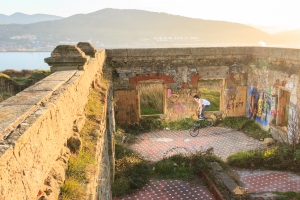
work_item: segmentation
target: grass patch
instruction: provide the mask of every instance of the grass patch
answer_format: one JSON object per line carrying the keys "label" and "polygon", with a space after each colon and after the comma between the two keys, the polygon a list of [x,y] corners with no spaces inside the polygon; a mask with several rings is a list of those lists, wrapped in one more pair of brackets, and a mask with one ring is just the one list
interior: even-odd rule
{"label": "grass patch", "polygon": [[227,127],[241,131],[252,137],[256,139],[262,139],[266,138],[271,137],[269,132],[264,130],[253,120],[249,118],[245,117],[226,117],[224,120],[217,122],[217,125]]}
{"label": "grass patch", "polygon": [[[122,158],[116,159],[115,164],[115,181],[112,187],[112,190],[113,196],[120,196],[126,194],[132,193],[135,190],[142,187],[143,186],[147,183],[150,177],[151,171],[151,163],[143,159],[136,153],[133,152],[123,156]],[[117,145],[115,149],[119,148]]]}
{"label": "grass patch", "polygon": [[163,84],[161,83],[149,83],[145,84],[141,84],[139,85],[140,97],[140,105],[141,115],[146,115],[163,114]]}
{"label": "grass patch", "polygon": [[62,200],[76,199],[80,199],[85,196],[85,191],[84,189],[77,180],[74,180],[70,178],[68,179],[66,179],[61,189],[62,195],[63,193]]}
{"label": "grass patch", "polygon": [[278,195],[282,195],[285,197],[277,198],[279,200],[289,200],[287,199],[294,200],[300,200],[300,193],[293,192],[289,191],[291,192],[273,192],[273,193]]}
{"label": "grass patch", "polygon": [[300,174],[300,148],[299,144],[295,150],[290,146],[286,144],[278,144],[263,150],[256,151],[252,150],[244,152],[239,152],[228,157],[227,159],[227,163],[232,166],[249,169],[265,169],[270,170],[289,171]]}
{"label": "grass patch", "polygon": [[67,174],[68,177],[76,177],[76,180],[81,183],[82,183],[88,180],[88,173],[95,168],[96,164],[96,161],[94,156],[91,152],[84,150],[82,150],[78,153],[80,154],[74,155],[74,154],[70,157],[68,165]]}
{"label": "grass patch", "polygon": [[164,159],[154,164],[154,170],[155,168],[153,175],[155,178],[164,179],[178,179],[188,181],[192,181],[195,174],[195,167],[192,166],[192,160],[188,157],[180,155],[175,155],[173,156],[168,158],[164,158]]}
{"label": "grass patch", "polygon": [[181,120],[175,121],[168,121],[163,120],[158,117],[154,117],[146,116],[148,117],[143,117],[141,118],[139,123],[129,124],[121,126],[119,127],[126,132],[125,137],[129,138],[130,137],[134,137],[142,133],[148,132],[156,130],[161,130],[165,128],[168,128],[172,130],[187,130],[190,128],[194,121],[190,118],[186,118]]}
{"label": "grass patch", "polygon": [[220,109],[220,92],[216,90],[210,90],[202,88],[201,91],[201,98],[207,99],[211,103],[211,107],[208,109],[206,110],[209,111],[219,111]]}
{"label": "grass patch", "polygon": [[167,127],[171,129],[172,130],[188,130],[192,125],[194,121],[194,120],[190,118],[186,118],[181,120],[176,121],[172,121],[166,122],[165,120],[162,124],[163,127]]}
{"label": "grass patch", "polygon": [[80,199],[86,199],[86,185],[89,181],[89,175],[90,175],[96,172],[96,167],[97,165],[95,157],[95,150],[97,144],[98,136],[92,133],[99,125],[100,120],[104,113],[103,114],[104,108],[105,96],[103,92],[99,92],[100,88],[90,89],[89,99],[86,108],[85,107],[87,118],[84,126],[80,132],[82,143],[82,147],[80,151],[71,155],[68,163],[68,167],[66,173],[66,179],[61,189],[61,198],[65,200]]}
{"label": "grass patch", "polygon": [[199,87],[199,91],[201,98],[207,99],[211,103],[211,107],[206,111],[219,111],[220,109],[220,80],[218,79],[216,80],[203,80],[199,81],[198,85]]}

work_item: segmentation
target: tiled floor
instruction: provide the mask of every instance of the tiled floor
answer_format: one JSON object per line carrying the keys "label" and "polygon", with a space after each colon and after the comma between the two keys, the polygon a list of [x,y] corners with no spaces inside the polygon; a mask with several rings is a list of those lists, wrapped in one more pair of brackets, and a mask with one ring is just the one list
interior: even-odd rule
{"label": "tiled floor", "polygon": [[209,128],[201,129],[199,135],[196,137],[191,137],[187,131],[161,131],[149,133],[144,134],[139,137],[139,142],[131,146],[133,150],[137,151],[146,159],[152,161],[157,161],[161,159],[165,156],[168,156],[173,153],[192,153],[196,151],[202,151],[212,147],[214,148],[214,153],[219,156],[224,160],[231,154],[240,151],[246,151],[252,149],[264,148],[263,143],[247,136],[244,133],[230,129],[221,127],[211,127]]}
{"label": "tiled floor", "polygon": [[[257,141],[241,132],[223,127],[212,127],[201,129],[198,137],[191,137],[187,131],[168,131],[166,130],[148,133],[143,134],[139,136],[138,142],[132,145],[131,148],[141,154],[146,159],[155,162],[167,156],[177,153],[192,153],[198,151],[203,151],[211,147],[214,147],[214,154],[220,157],[224,160],[230,155],[240,151],[245,151],[255,149],[265,148],[262,141]],[[154,180],[134,194],[119,198],[114,198],[114,200],[129,199],[141,200],[142,199],[148,200],[165,199],[215,199],[203,184],[200,186],[191,186],[189,183],[177,180]],[[300,192],[300,177],[296,175],[287,173],[271,171],[256,171],[236,170],[247,191],[251,193],[257,193],[273,191],[291,191]]]}
{"label": "tiled floor", "polygon": [[165,200],[177,200],[181,199],[186,200],[215,200],[215,197],[209,192],[205,186],[193,186],[186,182],[178,180],[151,180],[149,184],[148,184],[140,190],[133,194],[124,196],[125,197],[114,198],[114,200],[154,200],[158,199]]}
{"label": "tiled floor", "polygon": [[300,192],[300,176],[291,173],[274,171],[254,171],[236,170],[240,177],[240,179],[244,184],[244,186],[249,193],[257,193],[275,191],[287,192],[288,191]]}

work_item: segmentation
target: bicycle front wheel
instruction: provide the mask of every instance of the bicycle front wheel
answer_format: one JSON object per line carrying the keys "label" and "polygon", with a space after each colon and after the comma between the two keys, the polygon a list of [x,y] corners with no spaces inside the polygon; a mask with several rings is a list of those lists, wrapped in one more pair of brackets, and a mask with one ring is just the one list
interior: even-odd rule
{"label": "bicycle front wheel", "polygon": [[199,134],[200,126],[194,125],[191,127],[190,126],[189,133],[192,137],[195,137]]}
{"label": "bicycle front wheel", "polygon": [[204,121],[204,126],[209,127],[213,126],[214,124],[214,120],[211,118],[206,118]]}

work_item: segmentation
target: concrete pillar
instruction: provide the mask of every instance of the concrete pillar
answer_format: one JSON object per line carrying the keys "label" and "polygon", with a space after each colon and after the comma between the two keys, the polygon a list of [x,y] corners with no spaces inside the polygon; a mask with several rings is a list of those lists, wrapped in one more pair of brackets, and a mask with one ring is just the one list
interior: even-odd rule
{"label": "concrete pillar", "polygon": [[52,57],[46,58],[43,60],[50,66],[51,72],[59,71],[72,70],[85,70],[87,61],[91,58],[87,55],[78,47],[73,45],[59,45],[52,51],[51,56]]}

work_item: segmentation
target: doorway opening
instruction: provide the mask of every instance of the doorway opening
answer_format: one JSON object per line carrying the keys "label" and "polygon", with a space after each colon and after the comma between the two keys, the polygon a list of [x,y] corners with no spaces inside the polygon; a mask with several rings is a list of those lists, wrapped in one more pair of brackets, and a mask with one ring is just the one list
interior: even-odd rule
{"label": "doorway opening", "polygon": [[212,80],[200,80],[198,83],[198,91],[200,95],[200,98],[203,98],[211,102],[211,107],[206,111],[219,111],[220,109],[220,105],[221,87],[222,79],[214,79]]}
{"label": "doorway opening", "polygon": [[146,82],[148,83],[140,83],[138,86],[140,102],[140,114],[143,115],[151,115],[164,114],[164,85],[163,83],[151,82],[152,83]]}
{"label": "doorway opening", "polygon": [[285,127],[286,128],[288,124],[289,109],[290,97],[290,92],[282,89],[279,89],[278,102],[278,109],[276,120],[276,124],[281,127]]}

